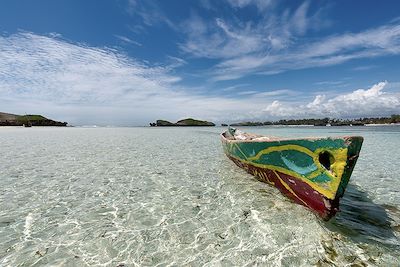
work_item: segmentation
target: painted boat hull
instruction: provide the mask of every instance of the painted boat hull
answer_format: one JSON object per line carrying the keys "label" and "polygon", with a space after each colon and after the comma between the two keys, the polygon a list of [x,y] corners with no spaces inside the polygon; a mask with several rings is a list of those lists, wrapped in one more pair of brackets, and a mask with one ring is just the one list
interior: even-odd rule
{"label": "painted boat hull", "polygon": [[296,203],[306,206],[327,221],[339,211],[339,200],[343,195],[356,162],[364,139],[359,136],[354,136],[331,138],[282,139],[273,139],[269,141],[245,140],[234,140],[229,130],[220,135],[225,154],[237,165],[260,180],[276,187],[285,195]]}

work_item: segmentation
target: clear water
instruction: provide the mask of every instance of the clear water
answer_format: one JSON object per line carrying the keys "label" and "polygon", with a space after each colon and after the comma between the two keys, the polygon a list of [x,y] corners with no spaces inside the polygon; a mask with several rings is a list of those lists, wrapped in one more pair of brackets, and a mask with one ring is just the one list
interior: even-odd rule
{"label": "clear water", "polygon": [[400,266],[400,179],[398,170],[400,159],[400,127],[366,127],[248,128],[243,130],[269,135],[282,136],[361,135],[365,137],[364,145],[347,191],[341,203],[342,212],[329,222],[323,222],[306,208],[292,203],[280,194],[278,190],[258,181],[235,165],[224,156],[218,135],[224,128],[2,128],[0,133],[0,266],[161,266],[249,266],[258,265],[285,266],[366,266]]}

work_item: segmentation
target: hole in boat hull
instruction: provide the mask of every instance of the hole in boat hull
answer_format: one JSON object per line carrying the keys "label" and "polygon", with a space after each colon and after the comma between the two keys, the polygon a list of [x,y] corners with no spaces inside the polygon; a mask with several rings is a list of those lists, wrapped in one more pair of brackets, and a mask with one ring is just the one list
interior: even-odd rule
{"label": "hole in boat hull", "polygon": [[331,170],[331,166],[334,162],[334,158],[332,154],[326,151],[319,153],[319,161],[323,167],[324,166],[329,172]]}

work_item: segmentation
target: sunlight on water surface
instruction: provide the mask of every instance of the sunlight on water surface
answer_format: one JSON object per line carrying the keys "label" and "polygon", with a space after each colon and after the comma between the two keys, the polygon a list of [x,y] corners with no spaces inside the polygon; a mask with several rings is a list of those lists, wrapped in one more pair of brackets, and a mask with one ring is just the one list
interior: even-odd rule
{"label": "sunlight on water surface", "polygon": [[341,204],[341,212],[328,223],[322,221],[306,208],[292,203],[280,194],[278,190],[258,181],[235,165],[224,156],[218,135],[224,128],[33,128],[29,129],[21,128],[0,128],[0,266],[60,265],[75,266],[116,266],[121,263],[127,266],[186,265],[190,266],[241,265],[307,266],[311,265],[330,266],[351,264],[379,266],[398,266],[400,262],[400,181],[398,173],[400,138],[400,127],[315,127],[281,128],[277,127],[247,128],[242,130],[269,135],[292,137],[305,136],[362,135],[365,139],[361,154]]}

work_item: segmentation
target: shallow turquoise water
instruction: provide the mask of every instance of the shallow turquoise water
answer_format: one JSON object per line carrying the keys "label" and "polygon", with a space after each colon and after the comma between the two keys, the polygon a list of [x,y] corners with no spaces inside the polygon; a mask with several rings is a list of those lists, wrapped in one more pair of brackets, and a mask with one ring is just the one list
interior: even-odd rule
{"label": "shallow turquoise water", "polygon": [[291,128],[265,127],[241,128],[246,131],[269,135],[293,137],[300,136],[361,135],[366,138],[347,191],[341,202],[341,213],[328,223],[322,221],[306,208],[292,203],[280,194],[278,190],[258,181],[235,165],[224,156],[218,135],[224,128],[0,128],[0,266],[116,266],[121,263],[127,266],[192,266],[239,265],[308,266],[313,265],[330,266],[357,265],[400,266],[400,178],[398,172],[400,137],[400,127],[301,127]]}

